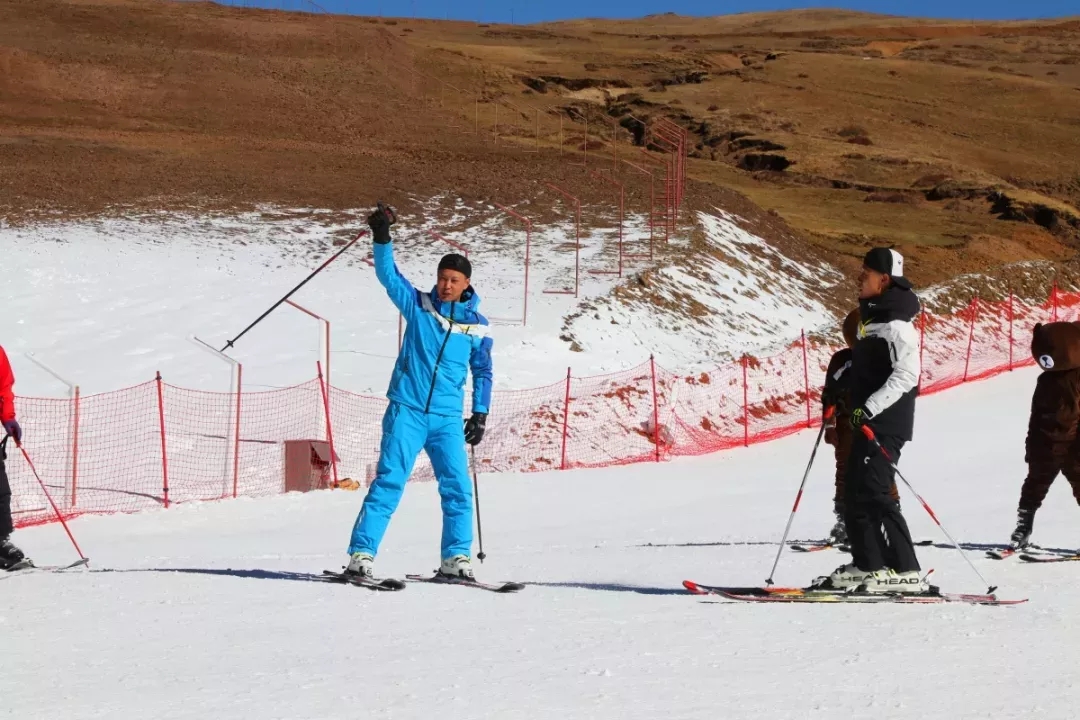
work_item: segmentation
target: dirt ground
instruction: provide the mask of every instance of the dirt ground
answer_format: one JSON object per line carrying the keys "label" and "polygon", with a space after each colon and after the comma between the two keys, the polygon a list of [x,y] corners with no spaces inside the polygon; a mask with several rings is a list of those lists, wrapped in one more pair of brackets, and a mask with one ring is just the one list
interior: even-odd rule
{"label": "dirt ground", "polygon": [[1080,244],[1080,19],[994,24],[934,22],[823,10],[697,18],[664,15],[629,21],[581,21],[522,26],[290,13],[165,0],[5,0],[0,6],[0,214],[15,222],[45,212],[88,214],[127,208],[242,207],[263,202],[346,209],[382,198],[414,212],[432,195],[446,194],[472,205],[495,202],[526,208],[542,221],[557,203],[543,183],[557,183],[592,204],[611,203],[610,189],[585,171],[619,166],[630,206],[647,207],[648,178],[616,161],[633,157],[646,169],[656,165],[641,151],[649,118],[667,117],[689,130],[689,209],[719,205],[740,213],[778,242],[796,242],[850,269],[872,244],[892,244],[912,256],[913,278],[921,284],[1025,259],[1068,260]]}

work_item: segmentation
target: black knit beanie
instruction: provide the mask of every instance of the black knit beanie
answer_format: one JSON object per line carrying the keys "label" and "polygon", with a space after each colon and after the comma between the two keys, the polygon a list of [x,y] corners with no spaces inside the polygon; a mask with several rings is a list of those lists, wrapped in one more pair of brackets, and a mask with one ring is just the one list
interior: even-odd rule
{"label": "black knit beanie", "polygon": [[459,254],[453,253],[444,256],[440,261],[438,267],[439,272],[445,269],[457,271],[463,274],[466,278],[471,279],[471,274],[472,270],[470,261],[465,257]]}

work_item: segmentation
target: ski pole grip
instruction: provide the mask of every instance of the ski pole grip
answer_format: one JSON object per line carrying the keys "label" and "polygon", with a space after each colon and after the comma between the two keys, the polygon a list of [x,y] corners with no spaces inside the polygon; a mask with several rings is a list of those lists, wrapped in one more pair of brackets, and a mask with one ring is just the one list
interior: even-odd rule
{"label": "ski pole grip", "polygon": [[825,409],[824,416],[824,420],[831,420],[835,413],[835,406],[829,406]]}
{"label": "ski pole grip", "polygon": [[377,208],[385,214],[388,220],[389,225],[393,225],[396,221],[396,214],[393,209],[385,205],[383,202],[379,201],[377,204]]}
{"label": "ski pole grip", "polygon": [[864,424],[865,425],[860,426],[860,429],[864,435],[868,439],[872,441],[876,441],[876,437],[873,431],[869,426]]}

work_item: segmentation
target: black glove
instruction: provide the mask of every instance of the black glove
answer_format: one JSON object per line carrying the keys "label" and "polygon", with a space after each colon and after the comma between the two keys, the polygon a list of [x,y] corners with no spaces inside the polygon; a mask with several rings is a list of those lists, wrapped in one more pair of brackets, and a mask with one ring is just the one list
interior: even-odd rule
{"label": "black glove", "polygon": [[858,429],[872,420],[874,416],[869,411],[862,407],[853,410],[850,421],[852,427]]}
{"label": "black glove", "polygon": [[471,417],[465,421],[464,432],[466,442],[470,445],[474,446],[480,443],[484,435],[487,413],[473,413]]}
{"label": "black glove", "polygon": [[396,215],[393,209],[379,202],[375,211],[369,215],[367,222],[372,231],[374,242],[380,244],[386,244],[391,242],[389,230],[390,226],[396,222]]}
{"label": "black glove", "polygon": [[16,445],[21,445],[22,435],[21,427],[15,418],[3,423],[3,428],[11,438],[15,441]]}
{"label": "black glove", "polygon": [[822,391],[821,396],[821,401],[823,409],[836,406],[837,402],[836,394],[828,389]]}

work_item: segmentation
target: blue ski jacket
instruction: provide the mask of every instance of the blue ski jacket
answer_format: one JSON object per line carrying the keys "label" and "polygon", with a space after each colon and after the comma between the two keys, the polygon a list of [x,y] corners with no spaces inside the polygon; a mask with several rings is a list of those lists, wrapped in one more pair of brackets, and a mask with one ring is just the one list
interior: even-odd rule
{"label": "blue ski jacket", "polygon": [[472,412],[489,413],[492,385],[491,340],[488,320],[476,310],[481,299],[470,284],[459,301],[447,303],[440,301],[435,288],[426,293],[414,287],[400,272],[394,261],[392,243],[375,244],[373,250],[377,277],[408,324],[387,392],[388,399],[425,413],[462,417],[465,385],[470,368],[473,376]]}

